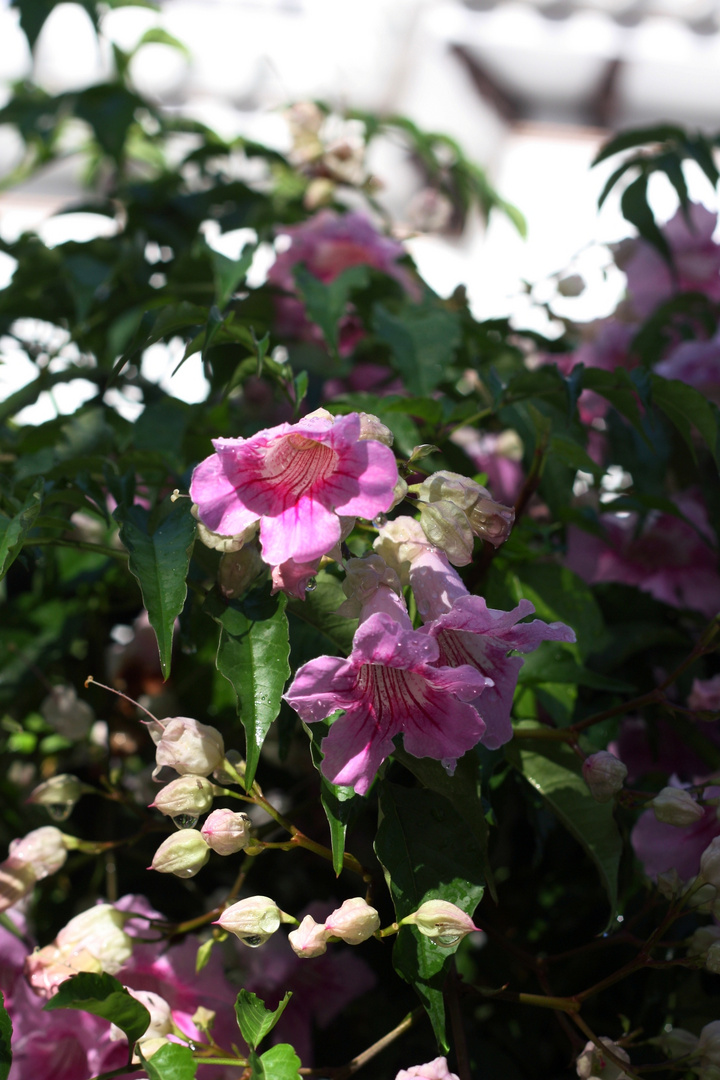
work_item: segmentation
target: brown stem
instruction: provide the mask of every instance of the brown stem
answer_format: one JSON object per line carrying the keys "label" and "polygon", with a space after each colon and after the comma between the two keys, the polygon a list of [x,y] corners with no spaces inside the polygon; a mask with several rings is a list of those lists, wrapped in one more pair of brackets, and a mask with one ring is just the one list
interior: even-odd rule
{"label": "brown stem", "polygon": [[621,1070],[622,1074],[630,1080],[642,1080],[614,1051],[610,1049],[604,1044],[600,1040],[589,1027],[579,1014],[573,1014],[572,1020],[582,1032],[586,1035],[589,1040],[593,1042],[599,1051]]}
{"label": "brown stem", "polygon": [[[424,1008],[418,1007],[406,1016],[397,1026],[336,1072],[333,1072],[334,1080],[347,1080],[379,1053],[412,1027],[424,1014]],[[331,1070],[321,1070],[325,1076]]]}

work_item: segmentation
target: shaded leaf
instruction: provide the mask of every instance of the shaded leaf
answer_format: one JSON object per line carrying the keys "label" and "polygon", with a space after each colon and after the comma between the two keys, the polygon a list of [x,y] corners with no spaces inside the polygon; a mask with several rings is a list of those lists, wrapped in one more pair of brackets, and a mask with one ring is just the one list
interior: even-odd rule
{"label": "shaded leaf", "polygon": [[[445,899],[472,916],[483,894],[485,884],[482,869],[484,853],[474,835],[469,834],[464,820],[447,800],[435,792],[424,789],[409,789],[382,780],[379,785],[381,818],[375,842],[375,851],[383,867],[398,921],[411,913],[428,899]],[[457,947],[442,948],[408,926],[401,928],[393,951],[393,962],[398,973],[414,987],[429,1015],[438,1042],[447,1051],[443,989],[451,958]]]}
{"label": "shaded leaf", "polygon": [[323,654],[347,656],[351,652],[354,633],[357,627],[357,620],[337,614],[337,609],[346,598],[339,580],[331,574],[321,570],[316,576],[315,589],[307,593],[304,600],[289,599],[287,606],[291,630],[292,656],[292,665],[294,669],[307,661]]}
{"label": "shaded leaf", "polygon": [[171,668],[174,623],[183,608],[187,593],[186,577],[195,536],[196,525],[187,500],[180,500],[173,505],[165,518],[154,528],[152,514],[140,505],[119,504],[113,515],[120,527],[119,537],[129,554],[129,568],[138,581],[150,622],[156,634],[163,677],[168,678]]}
{"label": "shaded leaf", "polygon": [[288,661],[289,649],[288,625],[285,610],[287,599],[283,593],[273,597],[266,591],[254,590],[241,602],[226,602],[217,591],[210,592],[203,608],[221,627],[216,662],[217,669],[232,685],[238,700],[238,712],[246,734],[246,764],[245,783],[248,790],[252,786],[262,745],[270,727],[280,711],[283,690],[290,673]]}
{"label": "shaded leaf", "polygon": [[454,353],[461,341],[461,329],[459,315],[427,301],[422,305],[413,305],[397,315],[391,313],[379,304],[374,307],[374,329],[379,339],[387,343],[392,352],[393,364],[411,393],[419,395],[429,394],[445,377],[446,369],[453,361]]}
{"label": "shaded leaf", "polygon": [[321,329],[326,342],[333,352],[337,353],[338,341],[338,324],[346,313],[350,290],[367,287],[369,279],[368,267],[361,265],[352,266],[341,273],[331,282],[325,284],[316,277],[301,263],[292,269],[298,289],[304,302],[308,318]]}
{"label": "shaded leaf", "polygon": [[142,1044],[137,1047],[149,1080],[193,1080],[196,1076],[198,1063],[194,1059],[193,1054],[189,1047],[173,1043],[167,1043],[159,1048],[148,1060],[142,1056]]}
{"label": "shaded leaf", "polygon": [[235,1011],[238,1025],[245,1041],[254,1051],[266,1036],[276,1025],[292,996],[292,992],[287,992],[275,1010],[270,1010],[266,1008],[263,1001],[252,992],[242,989],[239,993],[235,1003]]}
{"label": "shaded leaf", "polygon": [[649,204],[647,195],[648,175],[644,172],[626,188],[621,197],[621,209],[624,217],[637,228],[641,236],[656,248],[668,264],[672,265],[672,255],[667,240],[655,221],[654,216]]}
{"label": "shaded leaf", "polygon": [[695,451],[693,429],[697,430],[708,447],[716,462],[720,466],[718,438],[718,410],[706,397],[693,387],[678,380],[669,380],[653,374],[651,378],[653,402],[668,418],[678,430],[694,455]]}
{"label": "shaded leaf", "polygon": [[280,1043],[259,1056],[252,1052],[250,1056],[251,1073],[250,1080],[301,1080],[299,1071],[301,1063],[294,1050],[289,1044]]}
{"label": "shaded leaf", "polygon": [[38,515],[41,507],[44,488],[44,480],[38,480],[33,486],[26,500],[16,514],[10,517],[0,512],[0,581],[4,577],[21,550],[24,542]]}
{"label": "shaded leaf", "polygon": [[62,983],[56,993],[43,1007],[45,1011],[67,1008],[85,1011],[112,1022],[126,1034],[129,1043],[133,1044],[148,1028],[150,1021],[150,1013],[118,980],[107,974],[80,973],[69,978]]}
{"label": "shaded leaf", "polygon": [[[542,796],[557,817],[578,841],[596,866],[610,905],[608,925],[613,922],[617,909],[618,872],[622,848],[622,842],[614,817],[614,803],[601,804],[594,800],[582,776],[581,761],[569,746],[563,743],[543,743],[540,749],[525,749],[525,743],[515,740],[506,746],[506,756],[511,763]],[[522,721],[517,726],[517,731],[538,728],[533,721]]]}

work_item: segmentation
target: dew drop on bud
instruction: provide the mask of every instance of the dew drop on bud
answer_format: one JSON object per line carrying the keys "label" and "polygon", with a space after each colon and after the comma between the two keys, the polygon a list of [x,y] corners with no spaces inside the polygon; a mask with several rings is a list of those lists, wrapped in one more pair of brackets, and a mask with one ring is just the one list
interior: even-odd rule
{"label": "dew drop on bud", "polygon": [[311,592],[315,590],[317,586],[316,578],[311,578],[308,582],[305,587],[305,592]]}
{"label": "dew drop on bud", "polygon": [[463,935],[459,935],[455,933],[450,934],[441,934],[431,939],[435,944],[444,947],[452,947],[460,941]]}
{"label": "dew drop on bud", "polygon": [[185,878],[189,878],[193,876],[195,872],[191,869],[183,868],[181,869],[173,870],[174,875],[178,877]]}
{"label": "dew drop on bud", "polygon": [[383,514],[379,514],[374,518],[372,523],[375,527],[379,529],[383,527],[387,522],[387,515]]}
{"label": "dew drop on bud", "polygon": [[177,829],[181,830],[184,829],[193,829],[196,825],[198,821],[198,818],[189,814],[181,814],[172,818],[173,823]]}
{"label": "dew drop on bud", "polygon": [[68,819],[75,803],[71,801],[69,802],[55,803],[47,805],[46,809],[51,819],[55,821],[62,822]]}
{"label": "dew drop on bud", "polygon": [[249,935],[239,938],[247,947],[256,948],[263,944],[265,938],[260,935]]}

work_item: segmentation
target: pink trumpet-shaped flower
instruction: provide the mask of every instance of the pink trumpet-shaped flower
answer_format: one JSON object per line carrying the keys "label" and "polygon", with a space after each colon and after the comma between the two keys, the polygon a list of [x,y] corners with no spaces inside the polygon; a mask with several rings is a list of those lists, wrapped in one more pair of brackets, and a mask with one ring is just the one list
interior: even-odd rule
{"label": "pink trumpet-shaped flower", "polygon": [[215,452],[195,469],[189,491],[197,504],[199,518],[208,528],[223,535],[239,535],[249,526],[260,521],[260,539],[264,561],[276,567],[290,560],[307,564],[329,552],[342,536],[339,516],[372,518],[390,508],[398,476],[394,453],[377,440],[361,439],[360,417],[355,413],[333,419],[312,415],[293,425],[283,424],[261,431],[248,439],[214,439]]}
{"label": "pink trumpet-shaped flower", "polygon": [[405,749],[414,756],[453,761],[475,745],[486,728],[476,709],[465,702],[476,698],[491,682],[467,664],[456,668],[437,666],[439,646],[429,635],[412,630],[407,616],[400,622],[390,612],[380,610],[368,615],[355,633],[352,652],[346,660],[325,655],[302,665],[285,697],[305,722],[309,723],[327,718],[339,708],[346,714],[334,722],[322,745],[324,775],[333,783],[353,786],[360,795],[366,793],[381,763],[393,750],[393,737],[403,733]]}

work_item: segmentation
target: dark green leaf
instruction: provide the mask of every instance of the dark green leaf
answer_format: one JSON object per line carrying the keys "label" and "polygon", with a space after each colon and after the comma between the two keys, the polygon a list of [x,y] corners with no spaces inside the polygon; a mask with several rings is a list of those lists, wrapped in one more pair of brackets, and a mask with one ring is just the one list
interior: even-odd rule
{"label": "dark green leaf", "polygon": [[353,266],[342,272],[331,282],[324,284],[303,265],[299,263],[293,271],[297,286],[305,305],[308,318],[320,328],[329,347],[336,354],[338,345],[338,323],[346,313],[350,290],[367,287],[369,279],[368,267],[362,265]]}
{"label": "dark green leaf", "polygon": [[685,132],[678,126],[666,124],[661,124],[647,128],[633,129],[621,133],[613,137],[601,147],[592,164],[596,165],[617,153],[650,143],[660,143],[673,140],[682,140]]}
{"label": "dark green leaf", "polygon": [[628,185],[621,197],[621,209],[624,217],[637,228],[641,236],[658,250],[668,264],[672,265],[672,255],[667,241],[664,235],[657,225],[648,201],[647,195],[648,177],[646,173],[642,173],[638,178]]}
{"label": "dark green leaf", "polygon": [[7,1080],[12,1062],[12,1051],[11,1047],[12,1031],[12,1025],[10,1017],[5,1007],[3,994],[0,990],[0,1080]]}
{"label": "dark green leaf", "polygon": [[150,1015],[145,1006],[135,999],[119,981],[107,974],[80,973],[71,977],[62,983],[57,992],[44,1006],[45,1011],[68,1008],[85,1011],[112,1022],[126,1034],[129,1043],[133,1044],[146,1031],[150,1021]]}
{"label": "dark green leaf", "polygon": [[223,310],[240,283],[244,280],[255,253],[255,245],[248,244],[244,246],[239,259],[233,260],[211,248],[211,258],[215,281],[215,297],[218,308]]}
{"label": "dark green leaf", "polygon": [[221,627],[216,663],[217,669],[232,685],[238,700],[238,712],[246,734],[246,768],[245,781],[247,789],[252,786],[262,745],[269,728],[279,713],[284,686],[290,673],[288,661],[289,649],[288,625],[285,610],[287,600],[284,594],[273,596],[255,591],[243,601],[226,603],[217,592],[210,593],[203,608]]}
{"label": "dark green leaf", "polygon": [[76,95],[75,110],[78,117],[89,124],[97,141],[103,150],[118,163],[123,159],[129,129],[134,120],[136,110],[142,108],[147,109],[148,105],[142,98],[118,83],[92,85]]}
{"label": "dark green leaf", "polygon": [[255,1050],[268,1033],[274,1028],[280,1018],[292,996],[291,992],[287,992],[274,1011],[266,1008],[263,1001],[253,993],[243,989],[239,993],[235,1003],[235,1009],[238,1026],[246,1043]]}
{"label": "dark green leaf", "polygon": [[[622,847],[622,842],[614,817],[614,803],[601,804],[594,800],[582,776],[581,761],[569,746],[563,743],[542,743],[540,748],[525,749],[529,742],[515,740],[505,747],[508,760],[543,797],[558,818],[578,841],[595,864],[608,897],[611,909],[608,925],[613,922],[617,908],[617,880]],[[533,721],[522,721],[517,730],[539,727]]]}
{"label": "dark green leaf", "polygon": [[454,353],[461,340],[460,318],[457,314],[427,300],[423,305],[416,305],[407,308],[399,315],[393,314],[379,304],[374,307],[374,328],[378,337],[389,345],[392,352],[393,364],[411,393],[419,395],[430,394],[445,376],[446,370],[453,362]]}
{"label": "dark green leaf", "polygon": [[[195,1080],[198,1062],[193,1058],[193,1054],[189,1047],[172,1043],[168,1043],[160,1048],[148,1059],[142,1058],[142,1062],[149,1080]],[[142,1043],[137,1049],[142,1057]]]}
{"label": "dark green leaf", "polygon": [[139,505],[119,505],[113,515],[120,525],[120,538],[129,554],[129,569],[138,580],[149,619],[157,638],[163,676],[167,680],[171,669],[174,623],[183,608],[187,593],[186,577],[195,536],[196,523],[190,512],[189,501],[184,498],[173,505],[165,518],[154,528],[150,512]]}
{"label": "dark green leaf", "polygon": [[[483,864],[485,853],[473,834],[468,832],[467,824],[448,801],[436,792],[425,789],[411,789],[380,781],[380,822],[375,844],[376,853],[383,867],[398,921],[416,910],[429,899],[444,899],[456,905],[471,917],[484,892]],[[399,974],[414,987],[429,1014],[438,1042],[447,1050],[443,988],[448,971],[450,958],[457,946],[442,948],[409,927],[402,927],[393,951],[393,962]]]}
{"label": "dark green leaf", "polygon": [[338,579],[329,573],[322,571],[316,576],[315,589],[307,593],[304,600],[290,599],[287,606],[291,626],[292,664],[294,668],[319,655],[325,654],[346,656],[351,652],[353,636],[357,626],[357,620],[337,614],[337,609],[346,598]]}
{"label": "dark green leaf", "polygon": [[320,798],[330,828],[333,859],[333,867],[337,877],[342,872],[347,827],[358,812],[364,801],[361,796],[356,795],[352,787],[333,784],[323,776],[320,768],[323,757],[321,746],[322,739],[329,733],[330,725],[328,721],[320,721],[307,725],[303,725],[310,738],[311,755],[314,764],[320,774]]}
{"label": "dark green leaf", "polygon": [[717,407],[710,403],[706,397],[693,387],[678,380],[668,380],[656,375],[651,376],[653,402],[663,412],[679,431],[694,455],[695,449],[692,429],[697,429],[715,459],[716,463],[720,466],[718,435]]}
{"label": "dark green leaf", "polygon": [[10,517],[0,512],[0,581],[5,576],[9,568],[20,552],[24,542],[37,517],[41,507],[44,488],[44,480],[38,480],[33,486],[27,498],[16,514]]}

